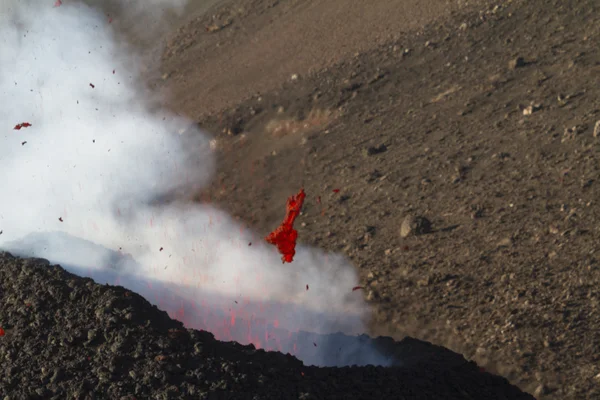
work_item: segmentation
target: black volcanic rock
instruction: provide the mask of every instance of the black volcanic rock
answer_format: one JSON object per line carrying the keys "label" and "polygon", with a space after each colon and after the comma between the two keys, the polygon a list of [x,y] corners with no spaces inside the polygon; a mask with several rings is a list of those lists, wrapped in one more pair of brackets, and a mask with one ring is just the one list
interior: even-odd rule
{"label": "black volcanic rock", "polygon": [[334,340],[342,344],[357,340],[372,341],[382,350],[403,360],[403,367],[357,367],[329,368],[308,367],[294,357],[275,352],[267,352],[232,342],[218,342],[211,333],[188,329],[136,294],[124,288],[96,284],[91,279],[78,277],[41,259],[18,258],[6,253],[0,253],[0,322],[5,334],[0,337],[0,395],[6,399],[135,399],[149,398],[162,399],[394,399],[534,399],[500,377],[481,372],[477,366],[449,350],[410,338],[397,342],[387,338],[352,337],[339,334],[324,339],[315,334],[299,332],[298,341]]}

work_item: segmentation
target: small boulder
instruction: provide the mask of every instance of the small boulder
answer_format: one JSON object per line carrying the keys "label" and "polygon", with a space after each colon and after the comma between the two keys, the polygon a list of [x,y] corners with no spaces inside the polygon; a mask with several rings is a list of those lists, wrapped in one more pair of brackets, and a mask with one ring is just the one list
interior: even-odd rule
{"label": "small boulder", "polygon": [[508,65],[509,69],[513,70],[519,68],[524,67],[526,64],[525,59],[522,57],[517,57],[517,58],[510,60]]}
{"label": "small boulder", "polygon": [[431,222],[427,218],[420,216],[416,216],[408,215],[403,221],[400,228],[400,236],[404,238],[413,235],[419,235],[426,234],[431,232]]}

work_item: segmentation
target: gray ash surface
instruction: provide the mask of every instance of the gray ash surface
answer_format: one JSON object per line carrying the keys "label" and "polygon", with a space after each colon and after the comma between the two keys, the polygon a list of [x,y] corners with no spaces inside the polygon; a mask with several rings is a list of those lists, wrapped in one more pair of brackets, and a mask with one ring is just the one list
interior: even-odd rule
{"label": "gray ash surface", "polygon": [[[5,333],[0,338],[0,395],[5,399],[286,399],[374,399],[385,398],[432,399],[533,399],[503,378],[481,371],[477,365],[446,349],[410,338],[397,342],[389,338],[350,337],[341,334],[329,335],[327,339],[343,344],[354,340],[373,341],[379,349],[402,360],[402,367],[356,367],[330,368],[308,367],[294,357],[276,352],[267,352],[233,342],[219,342],[208,332],[188,329],[140,296],[122,287],[96,284],[93,280],[74,275],[41,259],[15,257],[8,253],[0,253],[0,323]],[[318,340],[321,335],[299,332],[295,339],[305,344]]]}

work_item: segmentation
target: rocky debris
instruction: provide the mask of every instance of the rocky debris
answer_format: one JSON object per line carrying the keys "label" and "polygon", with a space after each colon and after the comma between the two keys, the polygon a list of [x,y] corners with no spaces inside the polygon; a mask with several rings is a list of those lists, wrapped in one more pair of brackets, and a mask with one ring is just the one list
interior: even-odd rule
{"label": "rocky debris", "polygon": [[528,106],[523,109],[523,115],[528,116],[526,115],[530,115],[542,109],[542,106],[539,104],[533,104]]}
{"label": "rocky debris", "polygon": [[399,398],[419,393],[419,398],[442,399],[482,398],[491,399],[534,399],[500,377],[483,372],[473,363],[446,349],[410,338],[397,342],[389,338],[372,339],[366,336],[322,335],[300,332],[296,337],[299,345],[326,341],[337,346],[360,347],[361,343],[372,343],[381,353],[402,361],[402,366],[390,367],[368,366],[364,367],[322,368],[306,366],[294,357],[276,352],[267,352],[232,342],[219,342],[208,332],[188,329],[138,295],[124,288],[96,284],[90,279],[76,276],[42,259],[17,258],[7,253],[0,253],[0,324],[4,333],[0,338],[0,356],[4,362],[0,374],[0,395],[4,398],[60,399],[71,398],[99,398],[240,399],[280,399],[284,398],[345,399]]}
{"label": "rocky debris", "polygon": [[234,22],[230,20],[227,20],[226,22],[220,23],[215,22],[207,26],[205,30],[209,33],[214,33],[224,29],[225,28],[229,26]]}
{"label": "rocky debris", "polygon": [[497,242],[497,248],[507,248],[513,245],[513,239],[511,238],[504,238]]}
{"label": "rocky debris", "polygon": [[579,135],[586,131],[586,126],[582,125],[576,125],[571,127],[566,128],[563,134],[563,138],[561,140],[563,143],[569,140],[573,140],[574,139]]}
{"label": "rocky debris", "polygon": [[229,127],[225,128],[224,127],[224,131],[227,135],[231,136],[234,136],[239,134],[243,132],[244,128],[245,121],[241,118],[237,118],[239,119],[234,120]]}
{"label": "rocky debris", "polygon": [[524,67],[526,64],[525,59],[522,57],[517,57],[517,58],[510,60],[508,64],[509,69],[513,70],[519,68]]}
{"label": "rocky debris", "polygon": [[364,150],[364,155],[367,156],[371,156],[379,154],[384,152],[387,151],[387,147],[385,144],[381,144],[377,146],[371,146],[369,147]]}
{"label": "rocky debris", "polygon": [[549,389],[546,385],[542,384],[540,384],[536,389],[534,393],[536,397],[541,398],[539,397],[548,394],[549,390]]}
{"label": "rocky debris", "polygon": [[431,232],[432,230],[431,222],[426,218],[421,216],[408,215],[403,221],[400,228],[400,235],[403,239],[412,235],[421,235],[426,234]]}
{"label": "rocky debris", "polygon": [[[248,153],[228,154],[219,167],[235,171],[231,178],[241,185],[240,195],[226,197],[219,205],[239,216],[257,208],[259,217],[248,217],[259,232],[269,229],[269,215],[280,210],[281,190],[292,191],[305,184],[307,193],[323,197],[299,239],[308,243],[332,230],[336,236],[318,243],[328,251],[344,250],[362,276],[371,271],[379,272],[372,298],[373,318],[369,328],[375,334],[409,334],[457,349],[532,393],[543,383],[548,386],[547,400],[591,398],[599,397],[596,345],[599,341],[598,284],[600,277],[595,236],[600,222],[596,205],[600,186],[586,183],[597,175],[598,147],[592,135],[598,116],[598,70],[600,52],[595,40],[600,33],[600,3],[592,0],[568,0],[560,13],[540,0],[507,2],[493,14],[461,13],[416,32],[391,38],[384,49],[375,43],[355,59],[325,68],[315,67],[316,72],[277,91],[260,90],[265,109],[282,104],[290,116],[317,106],[345,110],[342,116],[309,144],[319,152],[287,150],[267,167],[277,173],[266,189],[255,189],[259,180],[241,172]],[[399,238],[399,223],[412,209],[461,227],[412,240]],[[324,181],[335,187],[344,185],[354,197],[342,206],[326,196]],[[354,241],[362,226],[376,221],[378,237],[361,248]],[[365,147],[385,142],[390,148],[386,154],[356,161]],[[453,167],[474,156],[468,178],[454,185]],[[359,96],[348,103],[342,89],[347,78],[363,83]],[[587,132],[561,142],[565,128],[589,123]],[[543,111],[524,117],[518,103],[529,105],[531,100],[544,104]],[[469,218],[469,204],[480,204],[486,218]],[[379,67],[387,76],[374,86],[365,84]],[[457,273],[458,278],[440,283],[433,278],[435,273]],[[430,100],[454,86],[463,88],[433,104]],[[562,203],[578,208],[579,219],[568,218]],[[526,64],[509,71],[508,61],[521,55]],[[439,43],[435,51],[422,46],[434,38]],[[375,168],[387,179],[369,175]],[[276,81],[287,82],[292,69]],[[410,56],[402,56],[403,49],[410,49]],[[474,353],[481,346],[487,354]],[[397,249],[386,257],[387,248]],[[247,129],[261,125],[255,121]],[[164,70],[179,70],[175,65]],[[456,29],[465,21],[464,30]]]}
{"label": "rocky debris", "polygon": [[594,138],[600,137],[600,120],[598,120],[595,124],[593,132],[593,137],[596,137]]}

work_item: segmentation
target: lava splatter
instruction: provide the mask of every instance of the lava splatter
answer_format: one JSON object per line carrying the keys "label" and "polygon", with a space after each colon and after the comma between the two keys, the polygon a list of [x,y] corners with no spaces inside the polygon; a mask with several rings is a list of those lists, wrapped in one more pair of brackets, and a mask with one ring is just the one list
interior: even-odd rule
{"label": "lava splatter", "polygon": [[295,249],[298,233],[293,227],[294,222],[300,212],[306,195],[303,188],[295,195],[288,198],[286,206],[286,215],[281,225],[264,239],[271,244],[276,245],[279,251],[282,255],[282,259],[283,263],[288,262],[292,262],[295,254]]}
{"label": "lava splatter", "polygon": [[21,130],[22,128],[26,128],[32,126],[31,123],[25,122],[18,124],[14,127],[14,130]]}

